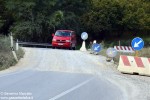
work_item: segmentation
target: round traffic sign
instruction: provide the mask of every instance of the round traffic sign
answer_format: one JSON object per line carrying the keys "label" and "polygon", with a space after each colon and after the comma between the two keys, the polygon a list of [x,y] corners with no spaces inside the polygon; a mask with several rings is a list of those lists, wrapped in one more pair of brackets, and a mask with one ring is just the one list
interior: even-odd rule
{"label": "round traffic sign", "polygon": [[81,35],[81,37],[84,41],[85,40],[88,38],[88,34],[85,32],[84,31]]}
{"label": "round traffic sign", "polygon": [[108,48],[106,52],[106,54],[110,57],[115,57],[117,54],[117,50],[113,48]]}
{"label": "round traffic sign", "polygon": [[98,52],[97,53],[101,51],[102,48],[100,44],[95,43],[92,45],[92,49],[94,52]]}
{"label": "round traffic sign", "polygon": [[133,49],[136,50],[140,50],[144,47],[144,43],[143,39],[142,39],[138,37],[137,37],[133,39],[131,43]]}

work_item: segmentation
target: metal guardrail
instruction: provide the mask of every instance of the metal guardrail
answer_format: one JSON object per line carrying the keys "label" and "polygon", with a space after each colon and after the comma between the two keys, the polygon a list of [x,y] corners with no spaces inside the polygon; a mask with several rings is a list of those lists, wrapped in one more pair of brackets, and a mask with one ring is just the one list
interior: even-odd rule
{"label": "metal guardrail", "polygon": [[21,46],[28,47],[52,47],[52,45],[48,43],[42,43],[30,42],[19,42],[17,43]]}

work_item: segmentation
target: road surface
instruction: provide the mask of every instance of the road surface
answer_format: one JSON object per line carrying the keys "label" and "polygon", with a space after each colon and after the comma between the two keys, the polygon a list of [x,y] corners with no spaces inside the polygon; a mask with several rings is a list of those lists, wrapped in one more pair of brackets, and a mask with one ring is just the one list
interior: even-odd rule
{"label": "road surface", "polygon": [[[107,74],[99,70],[99,68],[105,69],[104,65],[102,62],[100,57],[94,58],[93,55],[88,54],[84,52],[67,50],[39,48],[24,48],[24,49],[26,53],[24,58],[15,66],[5,71],[0,72],[0,100],[129,100],[129,99],[126,93],[123,88],[112,81],[110,81],[111,79],[105,76]],[[110,74],[112,74],[111,72],[110,70]],[[129,93],[132,94],[134,93]]]}

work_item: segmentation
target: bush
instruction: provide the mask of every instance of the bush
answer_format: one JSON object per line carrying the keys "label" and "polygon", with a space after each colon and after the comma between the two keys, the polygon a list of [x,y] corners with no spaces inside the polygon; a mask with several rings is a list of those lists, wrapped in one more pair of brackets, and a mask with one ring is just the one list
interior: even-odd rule
{"label": "bush", "polygon": [[[15,65],[17,63],[13,56],[10,46],[10,38],[8,37],[0,36],[0,70],[2,70],[10,67],[11,66]],[[24,54],[23,50],[20,48],[19,49],[16,53],[18,58],[18,59],[22,58]]]}
{"label": "bush", "polygon": [[0,70],[2,70],[10,67],[11,66],[15,65],[16,63],[15,58],[14,60],[13,56],[11,52],[9,53],[0,53]]}

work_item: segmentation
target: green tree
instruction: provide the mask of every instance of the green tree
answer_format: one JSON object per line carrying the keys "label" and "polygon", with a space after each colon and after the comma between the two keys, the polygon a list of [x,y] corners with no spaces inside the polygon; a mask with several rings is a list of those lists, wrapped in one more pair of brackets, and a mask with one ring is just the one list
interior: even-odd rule
{"label": "green tree", "polygon": [[150,6],[150,2],[145,0],[91,0],[91,4],[92,6],[89,12],[85,13],[82,17],[81,19],[82,23],[85,27],[92,35],[92,36],[97,35],[96,37],[100,35],[100,36],[104,37],[109,35],[111,35],[107,33],[111,33],[115,32],[118,33],[119,38],[124,32],[128,32],[132,31],[136,33],[140,31],[144,31],[147,30],[147,32],[150,28],[150,11],[149,13]]}
{"label": "green tree", "polygon": [[[57,3],[56,0],[27,0],[29,1],[23,0],[12,0],[7,2],[7,6],[6,6],[9,11],[12,12],[15,20],[15,22],[11,28],[11,31],[13,31],[15,37],[20,39],[24,41],[33,41],[44,42],[48,41],[49,34],[49,30],[52,28],[49,26],[52,26],[58,22],[58,16],[63,13],[58,12],[60,11],[55,10],[55,4]],[[62,19],[60,18],[59,18],[60,20]],[[57,21],[57,22],[53,22],[56,21]]]}
{"label": "green tree", "polygon": [[80,17],[85,13],[87,13],[90,8],[90,0],[75,0],[77,1],[73,0],[64,0],[62,1],[57,4],[60,9],[61,7],[62,12],[64,13],[64,17],[62,21],[61,20],[61,24],[57,27],[59,28],[64,29],[70,29],[74,30],[79,34],[84,30],[82,25],[81,24]]}
{"label": "green tree", "polygon": [[97,34],[98,36],[101,32],[103,37],[104,33],[118,30],[120,30],[117,28],[120,28],[119,24],[122,19],[123,14],[122,12],[123,8],[120,5],[120,1],[116,0],[92,0],[92,9],[87,13],[82,16],[81,20],[83,24],[89,31],[94,32],[91,34],[95,35],[93,33]]}
{"label": "green tree", "polygon": [[11,28],[11,30],[14,33],[15,37],[25,41],[34,41],[45,42],[50,41],[50,33],[52,33],[56,30],[61,28],[62,29],[70,29],[77,30],[79,33],[80,28],[80,24],[79,17],[85,12],[86,6],[86,1],[88,0],[81,0],[77,1],[69,0],[65,1],[57,0],[12,0],[8,0],[7,3],[6,7],[12,14],[15,20],[15,22]]}
{"label": "green tree", "polygon": [[4,0],[0,0],[0,32],[7,33],[8,33],[8,29],[14,33],[14,36],[20,40],[24,41],[41,42],[50,42],[52,37],[51,38],[51,33],[53,33],[58,29],[68,29],[75,30],[78,34],[82,32],[83,31],[87,31],[91,37],[97,38],[98,37],[103,37],[112,35],[112,33],[117,33],[118,37],[122,36],[124,32],[131,32],[129,31],[136,33],[140,31],[144,31],[148,33],[150,30],[150,4],[149,0],[75,0],[77,1],[71,0]]}
{"label": "green tree", "polygon": [[150,24],[147,23],[150,23],[150,13],[148,9],[150,9],[150,2],[148,2],[141,0],[129,0],[131,1],[126,1],[126,4],[124,5],[125,9],[124,12],[124,16],[123,16],[121,24],[122,24],[127,27],[124,28],[127,30],[139,31],[140,30],[149,30],[150,28]]}
{"label": "green tree", "polygon": [[[0,0],[0,31],[1,29],[5,22],[4,15],[5,12],[4,11],[5,7],[4,2],[3,0]],[[1,33],[2,32],[0,32],[0,33]]]}

